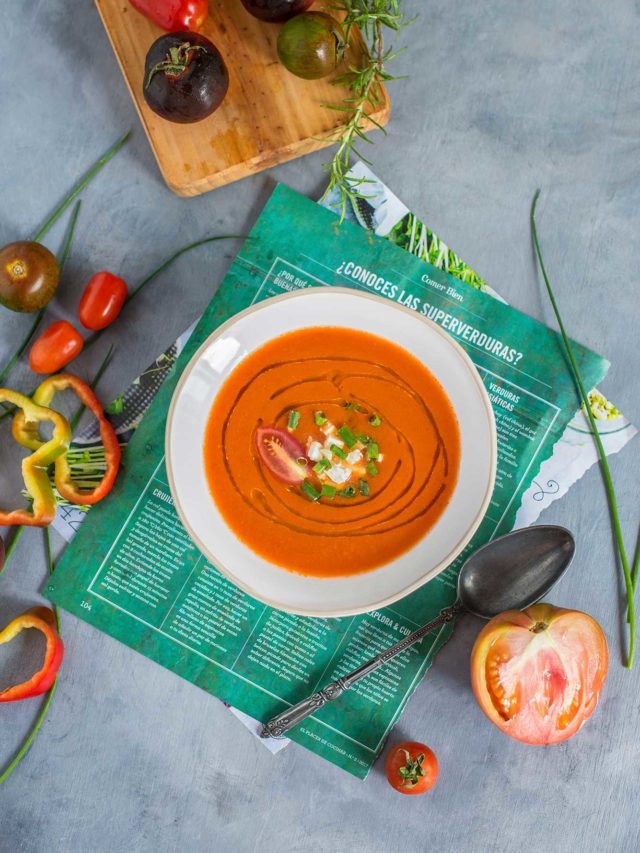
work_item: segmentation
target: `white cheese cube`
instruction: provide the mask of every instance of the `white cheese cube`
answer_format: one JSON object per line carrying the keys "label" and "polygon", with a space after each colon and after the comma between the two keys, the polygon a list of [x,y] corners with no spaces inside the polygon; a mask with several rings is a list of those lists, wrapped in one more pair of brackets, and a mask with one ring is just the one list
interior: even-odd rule
{"label": "white cheese cube", "polygon": [[358,449],[356,449],[351,451],[351,452],[347,454],[346,460],[349,464],[354,465],[362,460],[362,452]]}
{"label": "white cheese cube", "polygon": [[344,442],[341,438],[335,435],[328,438],[325,442],[325,447],[329,447],[333,444],[341,448],[344,447]]}
{"label": "white cheese cube", "polygon": [[328,477],[334,484],[340,485],[349,480],[351,473],[349,469],[339,465],[334,465],[326,471]]}
{"label": "white cheese cube", "polygon": [[307,454],[310,459],[315,462],[319,461],[322,457],[322,445],[317,441],[311,441],[311,442],[308,448]]}

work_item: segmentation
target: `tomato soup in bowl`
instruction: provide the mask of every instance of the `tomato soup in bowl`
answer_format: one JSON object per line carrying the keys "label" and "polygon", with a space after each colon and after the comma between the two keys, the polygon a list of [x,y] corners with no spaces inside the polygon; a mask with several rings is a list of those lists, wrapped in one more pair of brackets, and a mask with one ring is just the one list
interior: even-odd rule
{"label": "tomato soup in bowl", "polygon": [[[401,599],[444,570],[461,553],[485,515],[494,485],[497,453],[495,422],[483,380],[462,347],[441,328],[411,310],[363,292],[334,287],[314,287],[259,302],[221,324],[201,345],[182,372],[169,409],[166,428],[166,474],[173,502],[184,527],[201,553],[197,565],[230,595],[248,594],[245,607],[269,606],[305,616],[338,617],[375,610]],[[156,478],[164,484],[164,467],[160,459]],[[235,584],[215,576],[215,569]]]}
{"label": "tomato soup in bowl", "polygon": [[338,327],[312,327],[289,332],[265,344],[245,358],[228,377],[216,397],[207,422],[203,458],[210,492],[227,524],[248,547],[272,563],[288,570],[319,577],[337,577],[371,570],[399,556],[427,534],[446,507],[456,483],[460,456],[460,438],[456,415],[443,387],[428,369],[404,348],[369,333]]}

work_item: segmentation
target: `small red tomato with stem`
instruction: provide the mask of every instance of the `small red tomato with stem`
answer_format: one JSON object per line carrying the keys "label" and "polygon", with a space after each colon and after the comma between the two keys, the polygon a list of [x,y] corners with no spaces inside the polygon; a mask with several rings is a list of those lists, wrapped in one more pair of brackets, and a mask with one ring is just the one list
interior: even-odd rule
{"label": "small red tomato with stem", "polygon": [[309,461],[306,456],[304,446],[286,430],[271,426],[257,427],[255,434],[255,445],[261,460],[269,471],[279,480],[292,485],[301,483],[306,478]]}
{"label": "small red tomato with stem", "polygon": [[107,271],[101,271],[92,276],[84,289],[79,306],[79,319],[84,327],[93,331],[97,331],[105,328],[111,324],[118,316],[127,299],[128,291],[126,282],[121,278]]}
{"label": "small red tomato with stem", "polygon": [[396,790],[403,794],[414,795],[424,793],[435,786],[438,776],[438,761],[433,751],[424,744],[417,742],[401,742],[391,748],[386,758],[385,769],[388,782]]}
{"label": "small red tomato with stem", "polygon": [[55,373],[71,361],[81,352],[84,342],[79,332],[67,320],[61,320],[53,323],[43,331],[33,344],[29,356],[29,363],[32,370],[37,373],[48,374]]}

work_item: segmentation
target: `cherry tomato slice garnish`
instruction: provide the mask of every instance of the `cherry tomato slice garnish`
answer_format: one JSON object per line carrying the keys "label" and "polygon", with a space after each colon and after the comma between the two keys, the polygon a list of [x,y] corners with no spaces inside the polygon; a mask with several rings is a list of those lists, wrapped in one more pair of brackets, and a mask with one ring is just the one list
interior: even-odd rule
{"label": "cherry tomato slice garnish", "polygon": [[255,436],[255,444],[261,460],[272,474],[284,483],[293,484],[300,484],[308,474],[309,464],[304,447],[286,430],[270,426],[256,428]]}
{"label": "cherry tomato slice garnish", "polygon": [[85,328],[96,331],[106,328],[117,318],[127,298],[128,290],[126,282],[121,278],[107,271],[102,271],[93,275],[87,284],[81,298],[79,306],[79,319]]}
{"label": "cherry tomato slice garnish", "polygon": [[598,623],[585,613],[555,607],[548,604],[536,604],[522,611],[508,611],[494,617],[481,631],[474,645],[471,660],[471,674],[473,691],[484,713],[504,733],[525,743],[542,745],[560,743],[577,732],[596,707],[608,669],[608,651],[606,639]]}
{"label": "cherry tomato slice garnish", "polygon": [[83,347],[83,339],[79,332],[66,320],[61,320],[53,323],[37,338],[31,349],[29,356],[29,362],[31,369],[35,372],[45,374],[55,373],[76,357],[81,351]]}

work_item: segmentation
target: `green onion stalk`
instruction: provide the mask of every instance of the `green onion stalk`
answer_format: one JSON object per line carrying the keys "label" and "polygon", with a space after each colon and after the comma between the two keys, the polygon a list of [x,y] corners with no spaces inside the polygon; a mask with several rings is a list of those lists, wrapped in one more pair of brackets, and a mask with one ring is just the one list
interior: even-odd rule
{"label": "green onion stalk", "polygon": [[600,459],[600,463],[617,549],[619,555],[627,601],[627,620],[629,628],[628,648],[625,665],[628,669],[632,668],[635,650],[635,636],[636,632],[635,619],[634,587],[640,561],[640,541],[635,555],[633,568],[630,567],[625,547],[616,494],[610,469],[604,448],[574,353],[563,323],[560,313],[545,267],[537,233],[535,214],[540,192],[539,188],[534,195],[531,207],[530,217],[532,234],[535,250],[551,305],[557,321],[566,355],[574,381],[581,397]]}
{"label": "green onion stalk", "polygon": [[[6,780],[17,767],[25,756],[38,733],[46,717],[50,705],[56,691],[58,680],[58,675],[47,693],[43,704],[39,713],[30,730],[16,754],[0,775],[0,785]],[[45,547],[49,576],[53,573],[54,567],[51,552],[51,546],[49,528],[44,528]],[[57,608],[54,604],[53,608],[58,634],[60,634],[60,622],[59,613]]]}

